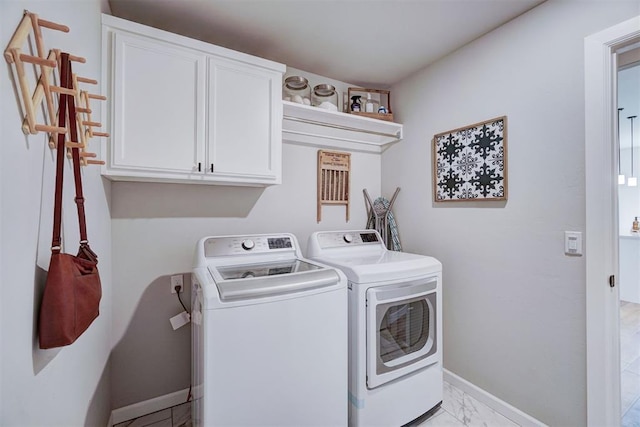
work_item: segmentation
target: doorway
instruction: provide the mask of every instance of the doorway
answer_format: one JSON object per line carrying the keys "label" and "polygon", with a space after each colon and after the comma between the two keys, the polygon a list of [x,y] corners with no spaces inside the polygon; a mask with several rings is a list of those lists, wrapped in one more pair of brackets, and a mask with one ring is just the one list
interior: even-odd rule
{"label": "doorway", "polygon": [[638,184],[638,159],[640,136],[640,131],[637,120],[640,116],[640,43],[618,50],[617,55],[617,114],[618,174],[619,273],[620,322],[621,406],[622,426],[637,425],[640,417],[640,230],[635,230],[638,226],[637,220],[640,215],[640,188]]}
{"label": "doorway", "polygon": [[589,426],[619,426],[621,421],[620,361],[619,288],[616,283],[619,273],[618,237],[619,233],[617,180],[618,180],[617,124],[616,79],[618,53],[623,49],[640,41],[640,16],[585,38],[585,164],[586,196],[586,307],[587,357],[587,421]]}

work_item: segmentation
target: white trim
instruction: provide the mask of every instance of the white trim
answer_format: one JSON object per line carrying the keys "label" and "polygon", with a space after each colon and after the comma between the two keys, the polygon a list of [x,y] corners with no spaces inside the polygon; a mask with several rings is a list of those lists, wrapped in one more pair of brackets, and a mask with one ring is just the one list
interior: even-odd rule
{"label": "white trim", "polygon": [[113,425],[155,412],[175,406],[186,402],[189,391],[189,389],[186,389],[168,394],[113,410],[111,416],[112,425]]}
{"label": "white trim", "polygon": [[585,181],[586,203],[586,268],[587,422],[588,426],[619,426],[620,422],[619,302],[618,287],[611,288],[608,284],[609,275],[618,275],[617,159],[615,153],[615,119],[616,105],[615,84],[616,80],[615,63],[615,51],[640,36],[640,16],[585,38]]}
{"label": "white trim", "polygon": [[399,142],[403,137],[403,128],[402,124],[334,111],[304,105],[282,100],[283,120],[282,124],[283,142],[306,145],[321,146],[366,152],[379,153],[384,151],[392,144]]}
{"label": "white trim", "polygon": [[444,380],[497,412],[523,427],[542,427],[546,425],[538,420],[484,390],[446,369],[443,369],[444,376]]}

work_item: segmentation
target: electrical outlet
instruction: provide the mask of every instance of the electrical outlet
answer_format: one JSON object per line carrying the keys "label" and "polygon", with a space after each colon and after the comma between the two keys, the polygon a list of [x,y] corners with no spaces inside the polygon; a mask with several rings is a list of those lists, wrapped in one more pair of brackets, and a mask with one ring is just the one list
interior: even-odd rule
{"label": "electrical outlet", "polygon": [[170,278],[171,289],[171,293],[176,293],[175,287],[179,286],[180,288],[180,292],[184,292],[183,277],[182,273],[179,275],[172,275]]}

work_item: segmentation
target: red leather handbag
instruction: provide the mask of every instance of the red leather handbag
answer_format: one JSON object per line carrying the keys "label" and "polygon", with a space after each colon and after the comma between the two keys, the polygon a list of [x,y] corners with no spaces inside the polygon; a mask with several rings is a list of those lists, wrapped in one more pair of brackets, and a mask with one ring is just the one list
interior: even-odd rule
{"label": "red leather handbag", "polygon": [[[84,204],[80,168],[79,148],[72,148],[72,156],[76,195],[75,200],[77,207],[80,231],[80,247],[77,255],[61,253],[61,220],[64,160],[66,149],[65,142],[66,134],[59,133],[57,137],[57,157],[52,252],[43,298],[39,314],[39,346],[43,349],[65,346],[74,342],[91,324],[99,316],[99,305],[102,293],[99,273],[97,267],[97,255],[90,249],[87,238]],[[74,95],[60,94],[58,117],[60,127],[68,127],[71,142],[78,142]],[[71,65],[68,54],[62,53],[60,86],[73,89]]]}

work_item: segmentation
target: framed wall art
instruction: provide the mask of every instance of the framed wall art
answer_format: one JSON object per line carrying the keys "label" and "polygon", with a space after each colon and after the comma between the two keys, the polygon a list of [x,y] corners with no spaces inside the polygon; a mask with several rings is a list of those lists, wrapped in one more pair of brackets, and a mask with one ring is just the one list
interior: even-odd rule
{"label": "framed wall art", "polygon": [[507,200],[507,117],[503,116],[435,135],[433,139],[432,155],[433,161],[433,193],[435,202],[468,201],[492,201]]}

